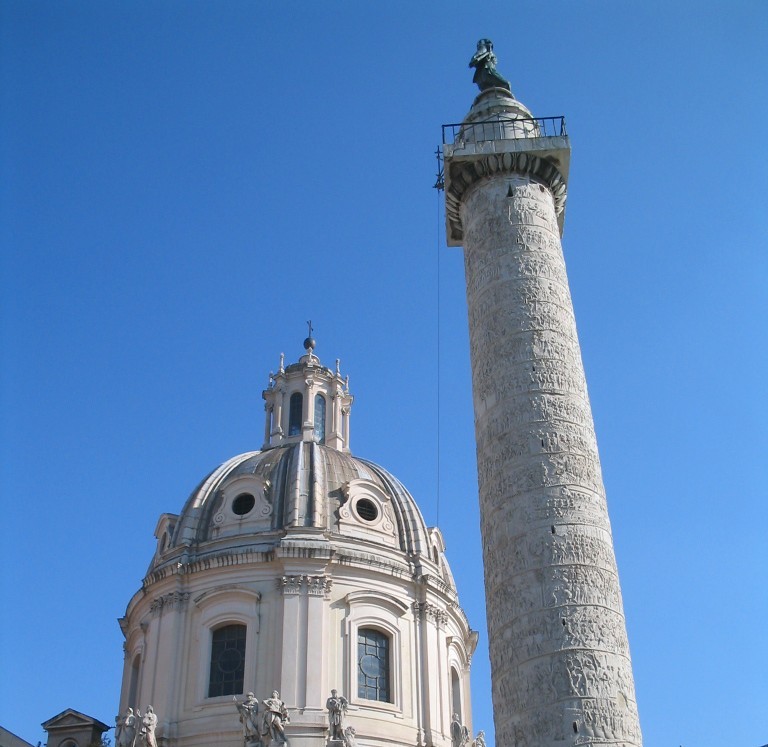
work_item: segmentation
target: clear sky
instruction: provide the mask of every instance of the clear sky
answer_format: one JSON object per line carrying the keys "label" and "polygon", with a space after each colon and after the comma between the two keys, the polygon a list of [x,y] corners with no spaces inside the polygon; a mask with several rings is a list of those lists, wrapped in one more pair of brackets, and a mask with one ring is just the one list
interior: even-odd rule
{"label": "clear sky", "polygon": [[442,124],[460,121],[476,96],[467,65],[479,37],[490,37],[515,94],[538,116],[565,115],[573,149],[564,245],[603,465],[646,747],[757,747],[768,742],[768,543],[766,539],[766,379],[768,2],[443,2],[69,1],[5,0],[0,6],[0,241],[2,245],[2,583],[0,724],[33,743],[45,738],[39,723],[70,706],[113,724],[124,661],[117,619],[138,587],[154,550],[154,525],[161,512],[176,512],[203,475],[234,454],[261,447],[263,389],[282,352],[295,361],[311,317],[323,363],[340,358],[356,398],[352,416],[352,451],[385,465],[411,489],[428,520],[444,531],[463,606],[482,639],[473,663],[474,723],[492,736],[462,250],[445,248],[434,158]]}

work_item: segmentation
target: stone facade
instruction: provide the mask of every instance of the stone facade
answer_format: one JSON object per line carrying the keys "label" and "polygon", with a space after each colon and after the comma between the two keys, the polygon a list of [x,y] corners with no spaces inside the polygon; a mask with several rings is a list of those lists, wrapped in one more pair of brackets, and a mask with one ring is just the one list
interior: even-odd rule
{"label": "stone facade", "polygon": [[[565,136],[543,137],[527,109],[500,88],[479,94],[456,143],[445,148],[446,198],[449,244],[464,244],[480,498],[496,742],[509,747],[561,747],[565,745],[641,745],[641,740],[621,597],[592,418],[560,240],[566,189],[568,144]],[[476,123],[489,122],[482,132]]]}

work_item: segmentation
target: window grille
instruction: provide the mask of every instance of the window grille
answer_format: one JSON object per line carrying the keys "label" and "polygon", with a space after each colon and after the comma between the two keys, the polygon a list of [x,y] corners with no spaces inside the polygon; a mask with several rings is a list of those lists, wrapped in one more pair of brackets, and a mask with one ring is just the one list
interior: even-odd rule
{"label": "window grille", "polygon": [[208,697],[239,694],[243,692],[244,671],[246,638],[246,625],[233,624],[213,630],[212,640],[210,672]]}
{"label": "window grille", "polygon": [[376,629],[361,628],[358,632],[358,696],[366,699],[387,702],[391,702],[389,645],[390,641],[389,637]]}

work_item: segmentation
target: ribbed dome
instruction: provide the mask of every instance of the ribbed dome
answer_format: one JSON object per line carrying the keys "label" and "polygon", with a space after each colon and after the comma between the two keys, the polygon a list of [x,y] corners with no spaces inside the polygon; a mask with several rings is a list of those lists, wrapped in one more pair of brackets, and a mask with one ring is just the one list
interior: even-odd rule
{"label": "ribbed dome", "polygon": [[165,541],[159,536],[161,550],[153,563],[154,568],[182,548],[205,552],[208,545],[232,544],[261,546],[264,551],[287,534],[312,532],[319,541],[342,541],[346,538],[382,546],[413,556],[430,552],[430,534],[414,499],[401,482],[382,467],[344,452],[312,442],[300,442],[236,456],[224,463],[203,480],[190,496],[177,520],[168,522]]}

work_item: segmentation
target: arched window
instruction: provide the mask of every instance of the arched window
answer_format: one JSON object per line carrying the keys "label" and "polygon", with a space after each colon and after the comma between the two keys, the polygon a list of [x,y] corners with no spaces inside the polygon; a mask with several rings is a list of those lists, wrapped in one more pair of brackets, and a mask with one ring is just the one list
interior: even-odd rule
{"label": "arched window", "polygon": [[302,430],[303,400],[302,393],[296,392],[291,395],[289,403],[289,415],[288,436],[300,435]]}
{"label": "arched window", "polygon": [[138,689],[141,655],[137,653],[133,659],[131,669],[129,684],[129,703],[135,703],[139,702],[138,697]]}
{"label": "arched window", "polygon": [[246,638],[246,625],[234,624],[215,629],[212,635],[211,658],[208,697],[239,694],[243,693]]}
{"label": "arched window", "polygon": [[314,434],[319,443],[323,444],[325,441],[326,404],[326,401],[322,394],[316,394],[314,402]]}
{"label": "arched window", "polygon": [[452,665],[451,670],[451,686],[452,708],[452,713],[458,715],[462,724],[463,722],[463,713],[461,703],[461,691],[459,675],[456,669]]}
{"label": "arched window", "polygon": [[391,702],[390,670],[390,641],[388,636],[378,630],[369,628],[359,628],[358,633],[358,696],[366,699],[387,702]]}

